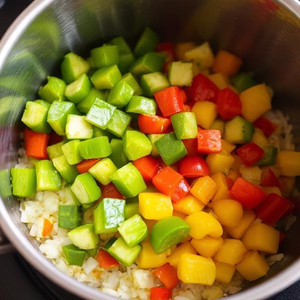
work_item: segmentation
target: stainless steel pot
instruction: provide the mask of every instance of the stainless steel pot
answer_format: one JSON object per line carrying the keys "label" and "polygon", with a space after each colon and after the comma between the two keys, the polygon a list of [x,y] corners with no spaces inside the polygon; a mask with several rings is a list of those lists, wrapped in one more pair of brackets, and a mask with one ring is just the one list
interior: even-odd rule
{"label": "stainless steel pot", "polygon": [[[117,35],[123,35],[130,40],[137,36],[145,25],[149,25],[159,32],[162,40],[184,41],[189,40],[202,41],[209,40],[215,49],[227,49],[242,57],[246,69],[254,71],[259,79],[266,82],[274,88],[275,92],[274,106],[280,108],[289,114],[294,125],[296,143],[300,141],[300,102],[300,3],[295,0],[273,1],[269,0],[140,0],[37,0],[23,12],[6,33],[0,44],[0,183],[2,201],[0,201],[0,221],[3,230],[20,253],[36,268],[60,286],[86,299],[115,299],[76,281],[56,269],[40,252],[37,244],[29,235],[26,226],[20,222],[20,215],[18,209],[18,202],[9,195],[9,182],[8,169],[16,163],[19,141],[19,120],[26,101],[35,99],[36,91],[48,75],[55,72],[64,53],[73,51],[84,54],[90,46],[99,45],[104,41]],[[274,266],[267,277],[257,282],[252,286],[245,286],[243,292],[227,298],[234,300],[241,299],[245,300],[262,299],[283,289],[300,278],[300,245],[298,241],[300,230],[299,220],[288,234],[281,249],[285,254],[284,260]]]}

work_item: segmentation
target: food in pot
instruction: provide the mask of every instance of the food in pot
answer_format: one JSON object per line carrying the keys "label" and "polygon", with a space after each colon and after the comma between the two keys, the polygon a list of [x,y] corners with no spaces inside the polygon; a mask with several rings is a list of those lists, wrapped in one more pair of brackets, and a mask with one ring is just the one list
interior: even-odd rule
{"label": "food in pot", "polygon": [[256,82],[251,73],[240,71],[242,60],[233,54],[221,49],[215,56],[207,42],[199,45],[192,43],[158,43],[158,35],[146,27],[132,51],[123,37],[118,37],[91,51],[87,60],[74,53],[66,54],[61,65],[61,78],[50,76],[38,92],[38,100],[27,102],[21,121],[27,126],[24,132],[24,149],[20,149],[19,163],[11,172],[13,194],[20,198],[21,221],[29,225],[30,235],[38,240],[41,250],[58,268],[77,279],[113,296],[130,299],[214,299],[240,290],[244,280],[253,281],[265,276],[269,271],[270,265],[283,257],[278,251],[284,232],[283,227],[290,224],[294,204],[290,197],[294,183],[294,176],[300,175],[300,153],[295,151],[291,139],[291,129],[282,113],[271,109],[272,90],[265,84]]}

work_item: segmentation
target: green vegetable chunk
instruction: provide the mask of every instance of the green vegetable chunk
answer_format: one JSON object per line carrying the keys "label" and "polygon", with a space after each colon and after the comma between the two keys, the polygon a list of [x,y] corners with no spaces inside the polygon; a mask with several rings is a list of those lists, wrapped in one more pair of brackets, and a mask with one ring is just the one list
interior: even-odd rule
{"label": "green vegetable chunk", "polygon": [[152,99],[147,98],[142,96],[133,96],[128,104],[126,111],[131,113],[144,114],[148,115],[152,115],[156,114],[156,111],[157,107],[156,102]]}
{"label": "green vegetable chunk", "polygon": [[80,155],[78,147],[81,142],[78,140],[73,140],[64,144],[61,148],[64,155],[67,161],[70,165],[74,165],[82,161],[83,159]]}
{"label": "green vegetable chunk", "polygon": [[77,107],[80,112],[87,114],[94,102],[96,98],[100,99],[101,100],[106,100],[106,94],[104,91],[100,91],[94,88],[92,88],[86,97],[79,103],[78,103]]}
{"label": "green vegetable chunk", "polygon": [[148,27],[147,26],[144,30],[137,43],[134,50],[134,55],[138,57],[143,55],[147,53],[147,52],[154,51],[159,40],[158,35],[152,30]]}
{"label": "green vegetable chunk", "polygon": [[32,197],[35,195],[36,191],[36,173],[35,169],[31,169],[27,168],[26,169],[16,168],[12,168],[11,170],[13,195],[19,197]]}
{"label": "green vegetable chunk", "polygon": [[64,144],[64,141],[61,141],[61,142],[51,145],[47,147],[47,152],[50,159],[53,160],[53,159],[62,155],[63,155],[63,153],[62,149],[61,149]]}
{"label": "green vegetable chunk", "polygon": [[159,156],[159,153],[156,146],[155,147],[155,142],[159,140],[160,138],[164,136],[164,134],[150,134],[149,133],[148,138],[152,144],[152,148],[151,155],[154,156]]}
{"label": "green vegetable chunk", "polygon": [[64,191],[63,195],[62,196],[62,203],[65,205],[73,205],[80,206],[81,204],[78,199],[74,194],[69,186],[67,187],[65,187],[63,191]]}
{"label": "green vegetable chunk", "polygon": [[72,229],[78,227],[80,224],[80,217],[78,207],[77,205],[59,205],[58,214],[58,227],[66,229]]}
{"label": "green vegetable chunk", "polygon": [[91,80],[94,85],[96,89],[112,89],[116,83],[120,81],[122,77],[121,73],[118,68],[117,65],[112,65],[114,66],[111,66],[99,69],[91,76]]}
{"label": "green vegetable chunk", "polygon": [[53,76],[48,76],[47,79],[48,80],[47,84],[40,88],[38,92],[38,94],[41,98],[42,99],[50,103],[54,102],[55,101],[60,101],[64,100],[64,95],[66,87],[66,83],[61,79]]}
{"label": "green vegetable chunk", "polygon": [[71,165],[67,162],[66,156],[62,155],[58,157],[57,157],[52,160],[54,166],[64,180],[68,183],[72,183],[75,179],[78,174],[78,171],[76,167],[77,166]]}
{"label": "green vegetable chunk", "polygon": [[181,112],[183,113],[178,113],[171,116],[171,120],[172,124],[175,134],[178,139],[192,139],[197,137],[197,134],[198,130],[196,118],[194,113],[192,112]]}
{"label": "green vegetable chunk", "polygon": [[103,46],[96,48],[92,49],[91,52],[91,58],[93,63],[93,67],[98,68],[109,67],[107,66],[117,65],[119,62],[119,53],[118,46],[114,45],[103,45]]}
{"label": "green vegetable chunk", "polygon": [[134,95],[142,95],[143,93],[143,92],[139,84],[132,74],[130,73],[128,73],[124,75],[122,79],[124,81],[131,86],[134,90]]}
{"label": "green vegetable chunk", "polygon": [[109,103],[119,108],[121,108],[127,105],[134,93],[134,89],[125,81],[124,80],[120,80],[112,89],[109,94],[107,101]]}
{"label": "green vegetable chunk", "polygon": [[189,233],[190,229],[189,225],[185,221],[180,218],[175,216],[171,216],[161,220],[156,223],[153,227],[150,235],[151,243],[153,249],[157,254],[162,253],[166,251],[173,246],[179,243],[187,237]]}
{"label": "green vegetable chunk", "polygon": [[91,89],[91,83],[87,75],[83,73],[80,77],[68,85],[67,86],[65,91],[65,95],[67,99],[74,103],[78,103],[84,99],[89,93]]}
{"label": "green vegetable chunk", "polygon": [[154,93],[163,89],[169,87],[169,83],[166,77],[160,72],[153,72],[155,73],[150,73],[142,75],[141,78],[141,85],[145,93],[145,95],[150,97],[153,96]]}
{"label": "green vegetable chunk", "polygon": [[187,62],[175,61],[177,62],[172,62],[169,70],[169,74],[168,77],[171,85],[180,86],[191,86],[193,78],[193,66],[191,62]]}
{"label": "green vegetable chunk", "polygon": [[119,168],[120,168],[127,164],[129,161],[125,153],[124,154],[123,146],[124,144],[122,140],[118,139],[112,139],[110,143],[112,151],[110,157],[118,169]]}
{"label": "green vegetable chunk", "polygon": [[241,72],[243,73],[239,73],[230,79],[230,80],[236,89],[237,87],[238,92],[240,93],[249,88],[255,85],[257,85],[257,81],[256,83],[253,78],[253,74],[249,72]]}
{"label": "green vegetable chunk", "polygon": [[54,167],[52,162],[49,160],[41,160],[36,163],[36,168],[37,190],[40,191],[56,191],[60,190],[61,186],[61,178],[58,172]]}
{"label": "green vegetable chunk", "polygon": [[88,172],[97,180],[102,184],[105,185],[109,184],[111,182],[110,177],[117,169],[117,168],[111,159],[107,158],[103,159],[91,167]]}
{"label": "green vegetable chunk", "polygon": [[95,234],[94,229],[94,225],[92,224],[86,224],[75,228],[69,232],[68,231],[68,236],[72,243],[79,248],[84,250],[88,250],[96,248],[99,242],[99,236]]}
{"label": "green vegetable chunk", "polygon": [[67,117],[66,128],[65,126],[66,135],[68,139],[87,139],[92,138],[93,134],[93,129],[92,125],[88,122],[86,121],[86,117],[77,115],[69,114]]}
{"label": "green vegetable chunk", "polygon": [[104,198],[97,206],[94,212],[94,223],[95,233],[99,234],[108,233],[112,233],[117,232],[118,228],[117,228],[119,224],[123,222],[125,218],[124,215],[125,200],[121,199],[108,198]]}
{"label": "green vegetable chunk", "polygon": [[270,146],[264,149],[265,153],[264,157],[260,159],[257,163],[258,165],[262,166],[275,165],[276,161],[277,152],[277,148],[272,146]]}
{"label": "green vegetable chunk", "polygon": [[[8,169],[3,169],[1,170],[0,171],[0,192],[2,199],[13,195],[12,192],[11,182],[10,179],[11,175],[11,171]],[[34,178],[35,180],[35,175]]]}
{"label": "green vegetable chunk", "polygon": [[107,130],[113,134],[118,137],[122,137],[127,128],[130,123],[131,119],[131,116],[120,110],[116,109],[112,117],[109,121],[107,125]]}
{"label": "green vegetable chunk", "polygon": [[68,264],[71,265],[82,266],[85,258],[86,256],[86,251],[80,249],[74,245],[72,244],[63,246],[62,247],[63,254]]}
{"label": "green vegetable chunk", "polygon": [[[139,213],[139,204],[137,200],[133,201],[128,201],[131,199],[126,199],[125,210],[125,220],[126,220]],[[136,198],[131,198],[134,199]]]}
{"label": "green vegetable chunk", "polygon": [[94,138],[84,141],[80,142],[78,149],[81,157],[85,159],[89,159],[106,157],[110,155],[111,153],[111,148],[108,137],[106,136],[103,136]]}
{"label": "green vegetable chunk", "polygon": [[225,122],[224,121],[220,119],[215,119],[217,120],[214,120],[210,127],[210,129],[213,129],[220,130],[222,137],[224,136],[225,124]]}

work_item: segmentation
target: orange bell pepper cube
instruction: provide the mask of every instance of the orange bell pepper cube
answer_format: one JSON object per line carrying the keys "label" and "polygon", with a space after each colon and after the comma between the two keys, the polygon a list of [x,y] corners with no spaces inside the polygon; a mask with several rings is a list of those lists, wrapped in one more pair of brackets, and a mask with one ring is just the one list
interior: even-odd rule
{"label": "orange bell pepper cube", "polygon": [[254,122],[254,126],[262,131],[266,137],[269,137],[274,131],[277,127],[277,125],[273,123],[265,117],[261,116]]}
{"label": "orange bell pepper cube", "polygon": [[163,287],[154,287],[150,289],[150,300],[169,300],[171,297],[171,290]]}
{"label": "orange bell pepper cube", "polygon": [[220,130],[210,129],[203,130],[205,129],[200,129],[197,136],[198,142],[198,152],[204,154],[216,153],[220,153],[222,149],[221,134]]}
{"label": "orange bell pepper cube", "polygon": [[134,165],[139,171],[143,177],[145,181],[151,181],[153,178],[159,171],[161,167],[159,161],[153,157],[149,155],[140,158],[134,161],[133,162]]}
{"label": "orange bell pepper cube", "polygon": [[113,183],[109,183],[108,185],[101,185],[101,193],[102,191],[101,199],[108,198],[125,199],[125,198],[118,190]]}
{"label": "orange bell pepper cube", "polygon": [[43,223],[42,236],[45,237],[49,236],[51,233],[53,228],[53,224],[49,219],[45,218]]}
{"label": "orange bell pepper cube", "polygon": [[96,259],[98,263],[100,266],[101,267],[105,269],[108,269],[119,266],[119,262],[109,254],[109,253],[102,249],[100,249],[97,255]]}
{"label": "orange bell pepper cube", "polygon": [[148,134],[157,134],[166,133],[170,127],[171,125],[171,120],[166,118],[161,117],[156,115],[139,115],[138,120],[138,125],[141,132]]}
{"label": "orange bell pepper cube", "polygon": [[50,134],[42,133],[38,133],[26,128],[24,131],[24,139],[26,154],[27,156],[32,157],[38,159],[48,159],[47,148],[50,136]]}
{"label": "orange bell pepper cube", "polygon": [[77,164],[76,167],[78,171],[80,174],[88,172],[90,168],[98,162],[101,160],[99,159],[88,159],[90,160],[85,160]]}
{"label": "orange bell pepper cube", "polygon": [[179,282],[178,275],[177,277],[177,272],[176,268],[175,268],[168,263],[167,263],[152,271],[155,276],[162,282],[167,289],[173,289]]}

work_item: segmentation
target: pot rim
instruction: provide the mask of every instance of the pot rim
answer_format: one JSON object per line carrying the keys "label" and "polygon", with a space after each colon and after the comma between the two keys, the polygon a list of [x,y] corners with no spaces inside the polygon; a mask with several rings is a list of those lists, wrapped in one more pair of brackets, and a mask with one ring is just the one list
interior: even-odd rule
{"label": "pot rim", "polygon": [[[98,290],[80,282],[64,273],[57,268],[39,251],[36,248],[25,235],[20,234],[20,230],[14,223],[5,206],[3,201],[0,201],[0,225],[6,235],[15,247],[29,263],[44,275],[56,284],[72,293],[77,295],[85,299],[102,299],[109,300],[120,299],[105,294]],[[264,299],[273,295],[283,290],[295,282],[300,279],[300,257],[292,264],[278,274],[264,282],[256,285],[246,290],[225,298],[229,300],[257,300]],[[0,73],[1,73],[4,63],[15,44],[31,22],[52,3],[56,0],[35,0],[19,15],[6,32],[0,42]],[[300,19],[300,3],[296,0],[277,0],[280,4],[294,14]]]}

